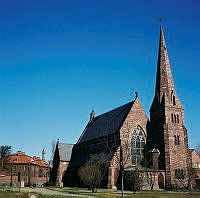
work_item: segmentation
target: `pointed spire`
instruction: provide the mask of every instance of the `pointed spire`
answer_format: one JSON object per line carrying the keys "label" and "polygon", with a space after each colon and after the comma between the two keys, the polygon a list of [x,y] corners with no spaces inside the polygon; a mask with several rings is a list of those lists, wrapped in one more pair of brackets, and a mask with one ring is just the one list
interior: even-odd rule
{"label": "pointed spire", "polygon": [[156,85],[155,95],[159,97],[159,100],[160,102],[163,95],[164,94],[166,94],[168,96],[170,96],[171,91],[174,90],[174,82],[173,82],[171,70],[168,56],[163,30],[161,24],[160,26],[160,37],[159,44],[158,59],[157,70]]}

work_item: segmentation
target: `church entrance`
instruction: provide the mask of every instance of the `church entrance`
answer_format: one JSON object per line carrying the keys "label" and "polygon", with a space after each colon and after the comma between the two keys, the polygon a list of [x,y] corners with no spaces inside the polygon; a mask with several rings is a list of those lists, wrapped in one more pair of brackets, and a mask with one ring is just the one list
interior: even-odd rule
{"label": "church entrance", "polygon": [[158,181],[159,189],[164,189],[164,177],[162,173],[159,173],[158,177]]}

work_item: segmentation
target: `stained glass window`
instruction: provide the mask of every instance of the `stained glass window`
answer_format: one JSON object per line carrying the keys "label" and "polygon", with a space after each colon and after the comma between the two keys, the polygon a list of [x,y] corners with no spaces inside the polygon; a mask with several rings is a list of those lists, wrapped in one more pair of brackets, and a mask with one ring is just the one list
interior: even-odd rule
{"label": "stained glass window", "polygon": [[142,128],[138,125],[133,131],[132,135],[131,144],[131,150],[132,160],[132,164],[137,165],[141,165],[142,160],[143,162],[144,156],[144,147],[146,143],[146,137],[144,132]]}

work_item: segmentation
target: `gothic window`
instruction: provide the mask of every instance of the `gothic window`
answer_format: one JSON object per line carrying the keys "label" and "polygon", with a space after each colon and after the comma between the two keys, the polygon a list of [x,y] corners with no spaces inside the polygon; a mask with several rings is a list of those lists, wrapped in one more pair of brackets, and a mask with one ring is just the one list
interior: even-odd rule
{"label": "gothic window", "polygon": [[142,128],[138,125],[134,130],[132,134],[131,145],[131,150],[132,164],[137,165],[141,165],[142,160],[143,162],[144,154],[144,148],[146,141],[145,133],[144,132]]}
{"label": "gothic window", "polygon": [[171,118],[172,124],[174,122],[173,115],[174,114],[171,114]]}

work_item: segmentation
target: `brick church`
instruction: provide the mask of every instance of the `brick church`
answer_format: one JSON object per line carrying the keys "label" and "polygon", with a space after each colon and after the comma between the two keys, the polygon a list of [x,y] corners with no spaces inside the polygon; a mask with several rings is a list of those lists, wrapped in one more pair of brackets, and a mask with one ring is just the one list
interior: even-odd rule
{"label": "brick church", "polygon": [[[150,110],[150,118],[149,120],[141,104],[137,92],[134,100],[124,105],[96,117],[94,111],[91,112],[89,121],[76,144],[72,147],[71,160],[63,178],[64,185],[79,185],[78,168],[86,162],[92,154],[109,153],[109,165],[105,179],[104,186],[111,188],[115,187],[119,179],[122,164],[125,171],[134,170],[138,170],[147,177],[153,174],[155,180],[153,189],[169,188],[178,187],[183,187],[183,183],[187,187],[190,175],[189,173],[192,166],[191,158],[188,146],[188,136],[184,121],[184,109],[176,92],[171,70],[162,26],[160,26],[160,33],[157,68],[155,94]],[[148,189],[148,180],[144,182],[142,189]]]}

